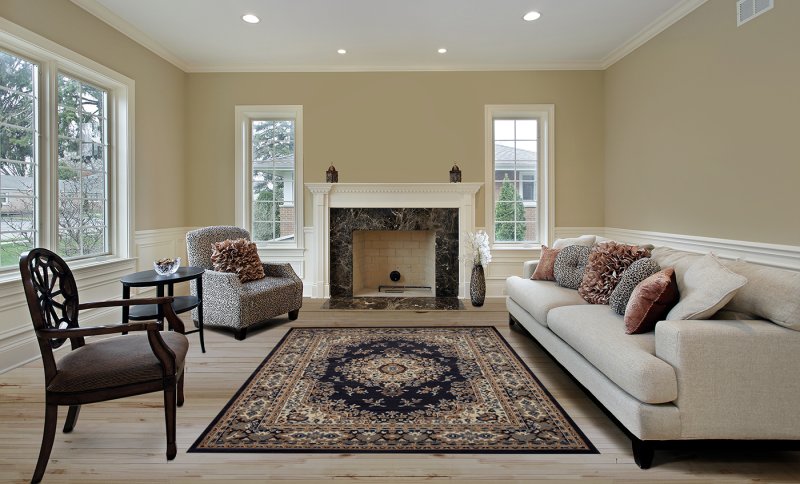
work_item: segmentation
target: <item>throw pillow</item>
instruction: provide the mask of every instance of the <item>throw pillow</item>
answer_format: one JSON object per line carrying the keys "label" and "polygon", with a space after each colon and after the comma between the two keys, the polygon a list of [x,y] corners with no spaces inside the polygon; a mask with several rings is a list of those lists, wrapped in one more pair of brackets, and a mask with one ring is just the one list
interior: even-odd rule
{"label": "throw pillow", "polygon": [[635,261],[644,257],[649,257],[650,251],[641,247],[613,242],[606,242],[595,246],[591,251],[585,273],[578,290],[580,295],[588,302],[594,304],[608,304],[609,297],[619,281],[623,271]]}
{"label": "throw pillow", "polygon": [[211,260],[214,271],[223,272],[236,273],[239,279],[242,283],[260,279],[265,277],[264,269],[257,251],[256,244],[243,238],[233,240],[229,239],[219,242],[213,244],[213,249]]}
{"label": "throw pillow", "polygon": [[568,246],[576,245],[590,247],[595,244],[596,236],[592,235],[584,235],[574,238],[564,238],[555,240],[552,247],[554,249],[562,249]]}
{"label": "throw pillow", "polygon": [[662,320],[679,298],[679,294],[674,269],[668,268],[650,276],[636,286],[630,297],[625,310],[624,321],[627,334],[638,334],[653,331],[658,321]]}
{"label": "throw pillow", "polygon": [[728,303],[739,289],[747,283],[747,278],[731,271],[727,268],[712,254],[707,254],[688,267],[683,278],[684,287],[681,291],[680,300],[667,315],[666,320],[708,319]]}
{"label": "throw pillow", "polygon": [[538,280],[555,281],[554,268],[555,261],[560,249],[551,249],[543,245],[541,249],[541,253],[539,261],[530,279],[533,280]]}
{"label": "throw pillow", "polygon": [[582,281],[591,248],[586,246],[572,245],[562,248],[556,257],[554,264],[554,276],[557,283],[562,286],[573,289],[577,289]]}
{"label": "throw pillow", "polygon": [[618,284],[612,292],[609,299],[609,305],[617,314],[624,315],[627,305],[632,293],[639,283],[646,279],[650,276],[660,271],[660,267],[655,261],[648,257],[634,261],[628,268],[624,270]]}

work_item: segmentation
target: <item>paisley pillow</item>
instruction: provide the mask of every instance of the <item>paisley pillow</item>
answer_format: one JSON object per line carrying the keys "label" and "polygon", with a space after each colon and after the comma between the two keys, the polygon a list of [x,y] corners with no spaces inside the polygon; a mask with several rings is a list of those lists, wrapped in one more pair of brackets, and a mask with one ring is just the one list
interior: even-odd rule
{"label": "paisley pillow", "polygon": [[554,276],[557,283],[562,286],[567,288],[576,289],[580,286],[588,260],[592,248],[584,246],[573,245],[562,248],[556,257],[554,264]]}

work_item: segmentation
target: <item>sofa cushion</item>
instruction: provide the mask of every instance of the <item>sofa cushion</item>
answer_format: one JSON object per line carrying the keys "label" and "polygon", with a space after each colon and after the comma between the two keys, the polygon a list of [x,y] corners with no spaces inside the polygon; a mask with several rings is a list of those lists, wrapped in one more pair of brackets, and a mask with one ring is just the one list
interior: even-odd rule
{"label": "sofa cushion", "polygon": [[554,274],[556,282],[560,285],[567,288],[576,289],[579,287],[583,278],[591,249],[590,247],[574,245],[562,248],[556,257],[554,265]]}
{"label": "sofa cushion", "polygon": [[626,311],[627,304],[634,290],[640,283],[661,270],[657,263],[648,257],[646,257],[635,261],[624,271],[618,283],[612,292],[609,301],[609,305],[617,314],[624,315]]}
{"label": "sofa cushion", "polygon": [[530,278],[533,280],[538,280],[555,281],[554,268],[555,260],[561,249],[551,249],[544,245],[541,247],[541,253],[539,262]]}
{"label": "sofa cushion", "polygon": [[625,334],[625,326],[622,318],[605,305],[580,305],[554,308],[547,314],[547,327],[579,353],[612,381],[632,396],[645,403],[657,404],[674,401],[677,397],[677,380],[673,367],[655,355],[655,333],[629,335]]}
{"label": "sofa cushion", "polygon": [[596,236],[592,235],[583,235],[578,237],[572,238],[563,238],[555,240],[552,247],[554,249],[561,249],[573,245],[583,246],[587,247],[591,247],[595,244]]}
{"label": "sofa cushion", "polygon": [[636,286],[628,301],[624,315],[624,320],[627,334],[633,334],[646,333],[654,330],[657,323],[663,319],[679,298],[679,294],[675,280],[674,269],[670,267],[656,273],[647,278]]}
{"label": "sofa cushion", "polygon": [[725,306],[740,288],[746,284],[747,278],[733,272],[727,268],[712,254],[707,254],[691,265],[684,275],[684,287],[680,292],[680,301],[667,313],[666,320],[708,319]]}
{"label": "sofa cushion", "polygon": [[689,267],[703,257],[704,254],[688,252],[667,247],[655,247],[651,253],[651,258],[663,269],[670,267],[674,269],[679,292],[683,293],[686,288],[684,280],[685,274]]}
{"label": "sofa cushion", "polygon": [[576,290],[560,287],[557,283],[549,281],[539,281],[513,276],[506,279],[506,294],[529,313],[541,324],[546,327],[547,315],[550,310],[562,306],[587,304],[578,294]]}
{"label": "sofa cushion", "polygon": [[752,319],[763,318],[785,327],[800,331],[800,276],[800,272],[779,269],[741,261],[724,261],[723,264],[732,271],[747,278],[748,282],[736,292],[733,298],[723,309],[729,311],[740,313],[744,316],[737,319]]}

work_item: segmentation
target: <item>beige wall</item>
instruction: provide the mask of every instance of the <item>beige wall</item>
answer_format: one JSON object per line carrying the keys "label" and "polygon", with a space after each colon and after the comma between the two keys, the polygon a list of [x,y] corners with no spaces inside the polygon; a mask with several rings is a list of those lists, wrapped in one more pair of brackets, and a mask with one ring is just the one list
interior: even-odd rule
{"label": "beige wall", "polygon": [[184,179],[185,172],[184,139],[185,88],[186,74],[169,63],[70,2],[65,0],[1,0],[0,5],[0,16],[135,80],[135,206],[136,230],[153,229],[184,226],[186,221]]}
{"label": "beige wall", "polygon": [[[234,109],[235,105],[299,104],[304,106],[304,182],[324,182],[324,172],[332,162],[338,169],[340,182],[447,182],[452,163],[457,160],[463,172],[463,181],[482,182],[484,175],[484,104],[555,103],[556,109],[556,226],[603,226],[603,73],[598,71],[540,71],[528,72],[289,73],[228,73],[190,74],[188,78],[187,115],[189,175],[188,223],[194,226],[234,223]],[[477,207],[477,225],[484,224],[482,190]],[[311,202],[306,192],[305,225],[311,225]]]}
{"label": "beige wall", "polygon": [[737,29],[734,0],[711,0],[606,71],[605,82],[606,109],[605,196],[605,225],[614,227],[796,245],[800,244],[800,225],[798,221],[800,178],[800,152],[798,145],[800,102],[800,23],[800,1],[775,1],[775,8]]}

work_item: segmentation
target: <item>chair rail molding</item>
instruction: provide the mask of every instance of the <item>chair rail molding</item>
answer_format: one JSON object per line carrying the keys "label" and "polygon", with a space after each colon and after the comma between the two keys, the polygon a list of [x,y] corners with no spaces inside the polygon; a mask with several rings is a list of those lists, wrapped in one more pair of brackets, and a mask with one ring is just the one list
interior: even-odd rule
{"label": "chair rail molding", "polygon": [[[326,298],[330,296],[329,250],[330,208],[459,208],[459,232],[461,236],[468,231],[475,231],[475,196],[484,183],[306,183],[305,186],[313,196],[313,219],[311,244],[307,246],[309,250],[309,278],[311,282],[311,298]],[[466,298],[468,293],[468,273],[464,244],[459,244],[459,257],[462,262],[459,266],[459,298]]]}

